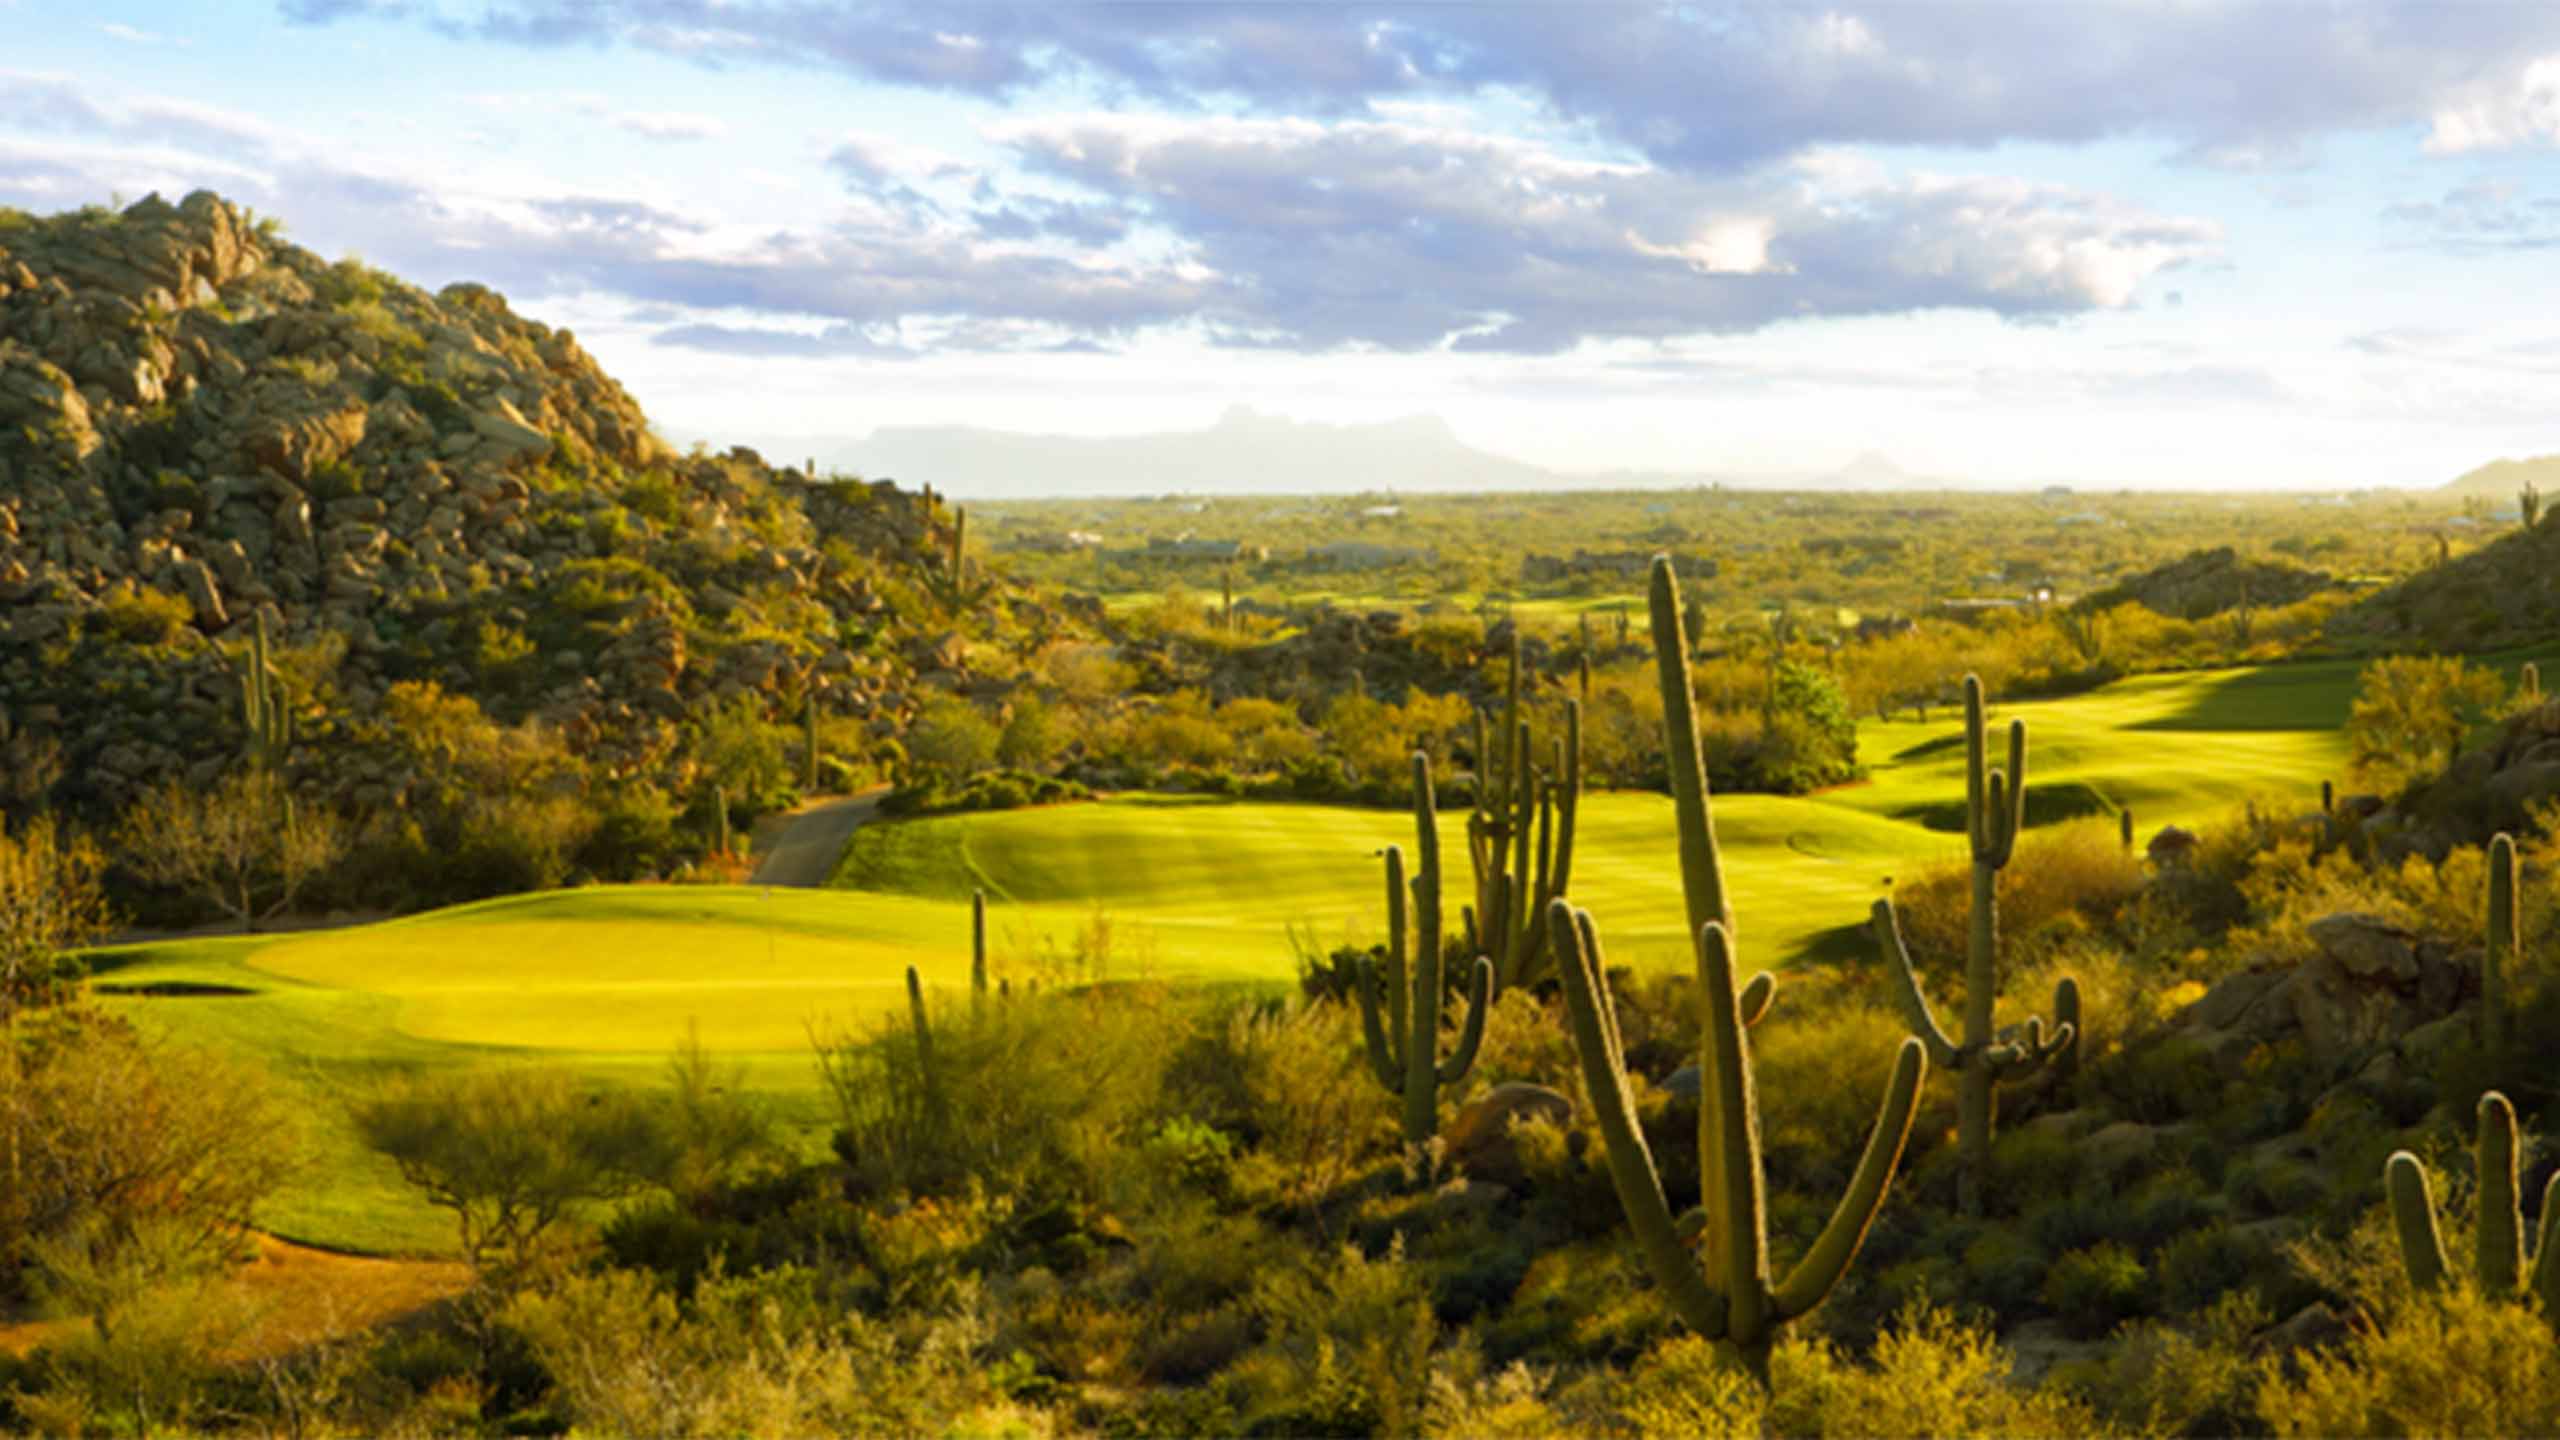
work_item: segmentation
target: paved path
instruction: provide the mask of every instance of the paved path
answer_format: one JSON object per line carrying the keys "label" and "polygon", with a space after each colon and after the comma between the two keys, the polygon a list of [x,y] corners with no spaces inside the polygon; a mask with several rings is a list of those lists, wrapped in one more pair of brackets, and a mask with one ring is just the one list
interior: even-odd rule
{"label": "paved path", "polygon": [[882,786],[848,797],[824,801],[782,817],[782,825],[768,837],[760,835],[755,842],[758,862],[751,884],[813,887],[824,886],[856,829],[873,815],[890,788]]}

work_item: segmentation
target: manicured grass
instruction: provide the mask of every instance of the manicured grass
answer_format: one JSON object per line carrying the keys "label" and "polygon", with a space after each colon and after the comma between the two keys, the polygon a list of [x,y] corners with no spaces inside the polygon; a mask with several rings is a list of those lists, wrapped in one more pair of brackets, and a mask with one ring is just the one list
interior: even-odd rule
{"label": "manicured grass", "polygon": [[[1031,810],[874,824],[858,834],[833,891],[725,887],[610,887],[519,897],[338,931],[131,946],[96,957],[106,986],[221,986],[240,993],[110,997],[144,1023],[269,1062],[311,1116],[312,1166],[266,1218],[284,1236],[334,1247],[407,1253],[448,1251],[451,1226],[356,1142],[348,1103],[393,1072],[544,1059],[617,1083],[652,1084],[688,1025],[774,1103],[799,1143],[815,1147],[828,1121],[808,1046],[810,1031],[866,1026],[903,1011],[906,966],[943,988],[966,984],[968,892],[989,891],[995,968],[1016,980],[1159,977],[1278,987],[1295,978],[1291,928],[1321,947],[1378,939],[1383,928],[1379,849],[1412,842],[1410,817],[1386,810],[1136,796]],[[2000,707],[2029,721],[2031,785],[2054,809],[2133,807],[2142,828],[2203,821],[2257,792],[2307,797],[2344,767],[2341,722],[2356,667],[2338,664],[2131,679],[2085,696]],[[1893,874],[1960,855],[1961,719],[1946,711],[1862,727],[1871,779],[1811,797],[1720,796],[1716,811],[1747,966],[1869,963],[1856,929]],[[1686,962],[1670,802],[1661,795],[1611,792],[1586,798],[1574,894],[1597,915],[1613,963],[1665,968]],[[1462,813],[1443,817],[1452,921],[1467,892]]]}

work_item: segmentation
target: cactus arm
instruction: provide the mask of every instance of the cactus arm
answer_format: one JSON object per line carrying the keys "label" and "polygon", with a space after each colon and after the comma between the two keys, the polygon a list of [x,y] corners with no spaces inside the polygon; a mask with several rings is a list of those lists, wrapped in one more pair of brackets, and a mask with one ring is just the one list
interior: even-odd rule
{"label": "cactus arm", "polygon": [[1454,1085],[1465,1078],[1474,1063],[1484,1031],[1486,1018],[1490,1005],[1494,978],[1490,959],[1479,955],[1472,970],[1466,1013],[1455,1049],[1436,1069],[1435,1076],[1440,1085]]}
{"label": "cactus arm", "polygon": [[1399,1046],[1408,1032],[1406,973],[1408,948],[1407,884],[1404,873],[1403,854],[1399,847],[1390,845],[1385,852],[1385,879],[1387,894],[1388,927],[1386,988],[1390,1014],[1391,1033]]}
{"label": "cactus arm", "polygon": [[2560,1174],[2555,1174],[2545,1185],[2536,1245],[2528,1281],[2546,1319],[2560,1323]]}
{"label": "cactus arm", "polygon": [[1968,1059],[1939,1026],[1919,985],[1914,966],[1898,924],[1898,914],[1889,899],[1878,899],[1872,907],[1872,930],[1889,971],[1896,980],[1894,991],[1912,1034],[1924,1044],[1928,1059],[1943,1067],[1962,1068]]}
{"label": "cactus arm", "polygon": [[2514,1110],[2502,1094],[2489,1090],[2478,1101],[2476,1141],[2477,1194],[2475,1207],[2476,1265],[2482,1293],[2495,1299],[2517,1295],[2523,1272],[2521,1217],[2518,1206],[2517,1139]]}
{"label": "cactus arm", "polygon": [[2053,1062],[2057,1074],[2066,1081],[2076,1074],[2082,1045],[2081,998],[2076,977],[2064,976],[2056,982],[2053,1000],[2053,1016],[2056,1027]]}
{"label": "cactus arm", "polygon": [[1969,673],[1963,677],[1961,689],[1965,723],[1968,837],[1971,853],[1979,860],[1990,848],[1990,818],[1994,808],[1986,803],[1985,787],[1989,768],[1986,754],[1983,709],[1983,690],[1978,676]]}
{"label": "cactus arm", "polygon": [[1746,1029],[1756,1026],[1768,1013],[1774,1001],[1777,985],[1776,976],[1770,972],[1764,971],[1757,974],[1744,988],[1737,1003],[1741,1022]]}
{"label": "cactus arm", "polygon": [[1403,1066],[1396,1045],[1401,1038],[1390,1040],[1387,1027],[1380,1022],[1381,991],[1392,992],[1398,988],[1400,979],[1382,980],[1377,960],[1364,957],[1354,971],[1354,989],[1361,1011],[1366,1052],[1373,1071],[1390,1092],[1401,1093],[1403,1082]]}
{"label": "cactus arm", "polygon": [[1812,1310],[1829,1294],[1854,1258],[1874,1220],[1905,1148],[1927,1066],[1924,1044],[1916,1037],[1906,1037],[1899,1051],[1880,1109],[1848,1188],[1812,1246],[1777,1289],[1772,1299],[1780,1320],[1796,1319]]}
{"label": "cactus arm", "polygon": [[1647,1266],[1674,1312],[1701,1336],[1714,1341],[1726,1335],[1727,1301],[1711,1287],[1690,1254],[1687,1240],[1668,1209],[1653,1158],[1636,1122],[1596,933],[1587,915],[1559,899],[1547,908],[1551,945],[1562,977],[1568,1018],[1604,1146],[1611,1178]]}
{"label": "cactus arm", "polygon": [[2516,902],[2517,859],[2512,836],[2501,832],[2492,839],[2488,855],[2488,911],[2481,979],[2480,1029],[2483,1040],[2492,1046],[2503,1044],[2508,1034],[2508,979],[2519,951],[2520,934]]}
{"label": "cactus arm", "polygon": [[2386,1186],[2406,1270],[2413,1287],[2423,1293],[2443,1285],[2449,1268],[2424,1167],[2414,1154],[2404,1150],[2393,1153],[2386,1162]]}
{"label": "cactus arm", "polygon": [[2004,867],[2009,863],[2017,839],[2025,827],[2024,810],[2027,790],[2026,773],[2026,727],[2023,720],[2013,718],[2010,725],[2008,765],[2003,774],[2007,786],[2006,805],[1995,864]]}
{"label": "cactus arm", "polygon": [[1440,841],[1428,757],[1418,751],[1411,758],[1415,803],[1417,859],[1411,890],[1414,898],[1414,949],[1406,967],[1410,993],[1403,1058],[1404,1134],[1409,1145],[1427,1142],[1437,1127],[1437,1093],[1433,1078],[1443,992]]}
{"label": "cactus arm", "polygon": [[1663,699],[1666,754],[1677,819],[1682,876],[1689,934],[1695,935],[1709,920],[1725,925],[1729,939],[1736,938],[1708,808],[1709,792],[1699,743],[1693,690],[1676,577],[1668,557],[1657,555],[1651,565],[1649,596],[1659,684]]}
{"label": "cactus arm", "polygon": [[1563,784],[1558,799],[1558,826],[1550,898],[1565,896],[1569,890],[1582,780],[1582,704],[1576,700],[1568,700],[1564,708],[1566,732],[1562,761]]}
{"label": "cactus arm", "polygon": [[1709,1240],[1721,1250],[1709,1260],[1719,1273],[1728,1302],[1727,1334],[1737,1346],[1749,1348],[1763,1339],[1770,1324],[1783,1317],[1771,1313],[1765,1222],[1765,1201],[1757,1107],[1746,1031],[1741,1022],[1729,937],[1721,925],[1711,922],[1701,930],[1698,945],[1698,972],[1705,1000],[1707,1106],[1724,1118],[1712,1136],[1701,1135],[1707,1183],[1702,1195],[1716,1218]]}

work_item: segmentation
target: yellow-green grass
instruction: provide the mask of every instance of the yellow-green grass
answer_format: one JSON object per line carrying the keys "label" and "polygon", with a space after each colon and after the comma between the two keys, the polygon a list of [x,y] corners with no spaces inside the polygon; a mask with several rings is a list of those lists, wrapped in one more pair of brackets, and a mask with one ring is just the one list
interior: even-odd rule
{"label": "yellow-green grass", "polygon": [[[1321,946],[1377,939],[1383,928],[1380,847],[1412,843],[1410,816],[1390,810],[1132,796],[1091,804],[874,824],[858,834],[836,891],[724,887],[609,887],[514,898],[362,927],[282,936],[158,943],[99,953],[110,1002],[161,1028],[266,1060],[294,1090],[313,1125],[315,1165],[267,1218],[290,1238],[355,1249],[434,1253],[450,1248],[450,1226],[355,1141],[348,1102],[395,1071],[540,1058],[619,1082],[651,1083],[690,1024],[812,1145],[827,1121],[807,1042],[811,1027],[869,1025],[901,1010],[907,965],[944,989],[966,984],[967,893],[983,885],[995,900],[991,936],[1000,975],[1075,977],[1059,960],[1107,924],[1108,974],[1280,986],[1295,976],[1291,926]],[[2254,793],[2308,797],[2344,767],[2343,721],[2356,667],[2343,663],[2131,679],[2083,696],[2002,706],[2031,725],[2031,785],[2057,809],[2133,807],[2143,827],[2204,821]],[[1866,957],[1855,930],[1890,875],[1960,855],[1961,718],[1942,708],[1926,721],[1867,722],[1860,737],[1871,779],[1810,797],[1719,796],[1715,808],[1747,964],[1777,968]],[[1574,892],[1598,916],[1614,963],[1681,964],[1683,923],[1669,801],[1655,794],[1608,793],[1586,798]],[[1468,889],[1461,814],[1443,827],[1452,923]],[[143,997],[133,986],[229,987],[243,994]]]}

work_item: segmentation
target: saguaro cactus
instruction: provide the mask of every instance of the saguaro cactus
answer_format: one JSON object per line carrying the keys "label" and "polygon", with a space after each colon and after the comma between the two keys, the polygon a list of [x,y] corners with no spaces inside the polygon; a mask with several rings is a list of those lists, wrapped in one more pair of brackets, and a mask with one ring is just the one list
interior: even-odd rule
{"label": "saguaro cactus", "polygon": [[280,674],[270,659],[268,626],[264,610],[257,613],[250,642],[238,665],[245,735],[244,756],[252,767],[264,768],[280,762],[291,740],[292,730],[288,696]]}
{"label": "saguaro cactus", "polygon": [[2130,808],[2119,811],[2120,844],[2122,849],[2129,852],[2135,848],[2136,834],[2135,818]]}
{"label": "saguaro cactus", "polygon": [[1982,689],[1978,677],[1967,675],[1963,683],[1967,744],[1967,810],[1971,868],[1971,901],[1963,1042],[1950,1041],[1929,1008],[1890,899],[1878,899],[1872,913],[1873,934],[1896,984],[1908,1024],[1935,1063],[1959,1071],[1958,1208],[1967,1215],[1981,1214],[1996,1116],[1996,1084],[2058,1057],[2066,1068],[2076,1063],[2078,996],[2076,982],[2066,977],[2055,989],[2056,1024],[2048,1042],[2042,1020],[2029,1018],[2020,1041],[2001,1043],[1995,1037],[1998,875],[2011,860],[2024,813],[2026,737],[2023,721],[2011,721],[2006,770],[1988,766]]}
{"label": "saguaro cactus", "polygon": [[1551,745],[1549,762],[1543,772],[1532,763],[1535,751],[1531,729],[1521,717],[1522,645],[1515,629],[1499,752],[1488,749],[1481,711],[1477,717],[1477,802],[1469,821],[1468,842],[1477,898],[1469,918],[1483,953],[1492,961],[1499,988],[1535,983],[1550,963],[1543,908],[1568,893],[1581,785],[1581,713],[1579,701],[1567,701],[1563,736]]}
{"label": "saguaro cactus", "polygon": [[2538,703],[2541,699],[2541,688],[2538,662],[2528,660],[2523,663],[2520,669],[2518,683],[2519,695],[2528,703]]}
{"label": "saguaro cactus", "polygon": [[988,992],[988,975],[986,913],[986,898],[983,889],[973,891],[972,904],[972,966],[971,973],[973,1006],[982,1006]]}
{"label": "saguaro cactus", "polygon": [[[1682,1321],[1765,1377],[1766,1355],[1779,1327],[1817,1307],[1845,1272],[1877,1213],[1908,1136],[1927,1059],[1918,1040],[1904,1040],[1878,1116],[1846,1192],[1813,1246],[1784,1280],[1772,1285],[1765,1228],[1763,1156],[1747,1033],[1773,997],[1774,983],[1765,973],[1737,991],[1730,920],[1697,737],[1693,695],[1675,578],[1666,559],[1656,558],[1651,578],[1654,645],[1662,688],[1682,877],[1705,1006],[1700,1046],[1704,1087],[1699,1120],[1703,1207],[1675,1221],[1628,1090],[1622,1042],[1596,929],[1589,913],[1558,899],[1544,909],[1575,1041],[1602,1135],[1612,1180],[1654,1280]],[[1704,1269],[1688,1247],[1695,1239]]]}
{"label": "saguaro cactus", "polygon": [[1410,886],[1414,924],[1409,956],[1404,855],[1392,845],[1385,854],[1389,937],[1383,962],[1370,960],[1359,968],[1357,989],[1368,1055],[1375,1075],[1389,1092],[1402,1096],[1402,1134],[1409,1147],[1427,1144],[1437,1132],[1438,1088],[1460,1082],[1472,1067],[1481,1039],[1493,982],[1491,961],[1479,955],[1472,968],[1467,1006],[1455,1050],[1445,1059],[1438,1058],[1443,994],[1441,872],[1436,809],[1426,757],[1418,753],[1412,759],[1418,870]]}
{"label": "saguaro cactus", "polygon": [[2484,1046],[2504,1045],[2511,1031],[2509,986],[2520,949],[2520,926],[2516,899],[2518,864],[2513,838],[2503,831],[2492,838],[2488,851],[2486,932],[2482,965],[2479,1034]]}
{"label": "saguaro cactus", "polygon": [[[1736,990],[1730,936],[1712,921],[1699,934],[1699,974],[1707,1009],[1700,1054],[1708,1090],[1701,1107],[1702,1210],[1674,1221],[1628,1092],[1622,1046],[1595,928],[1589,913],[1557,900],[1548,912],[1577,1047],[1604,1140],[1614,1186],[1656,1283],[1684,1322],[1761,1373],[1777,1328],[1817,1307],[1845,1272],[1879,1209],[1908,1137],[1926,1062],[1918,1040],[1904,1039],[1879,1114],[1845,1193],[1810,1249],[1783,1281],[1772,1286],[1765,1225],[1763,1156],[1743,994]],[[1703,1233],[1704,1273],[1685,1243]]]}
{"label": "saguaro cactus", "polygon": [[[2519,1298],[2528,1290],[2539,1298],[2546,1318],[2560,1318],[2560,1259],[2555,1259],[2555,1238],[2560,1238],[2560,1175],[2555,1175],[2545,1188],[2538,1236],[2529,1269],[2523,1247],[2523,1221],[2518,1201],[2517,1128],[2513,1107],[2500,1092],[2484,1092],[2476,1109],[2475,1265],[2480,1292],[2492,1298]],[[2425,1168],[2416,1155],[2402,1149],[2386,1160],[2385,1181],[2408,1277],[2416,1288],[2427,1291],[2447,1283],[2449,1267]]]}

